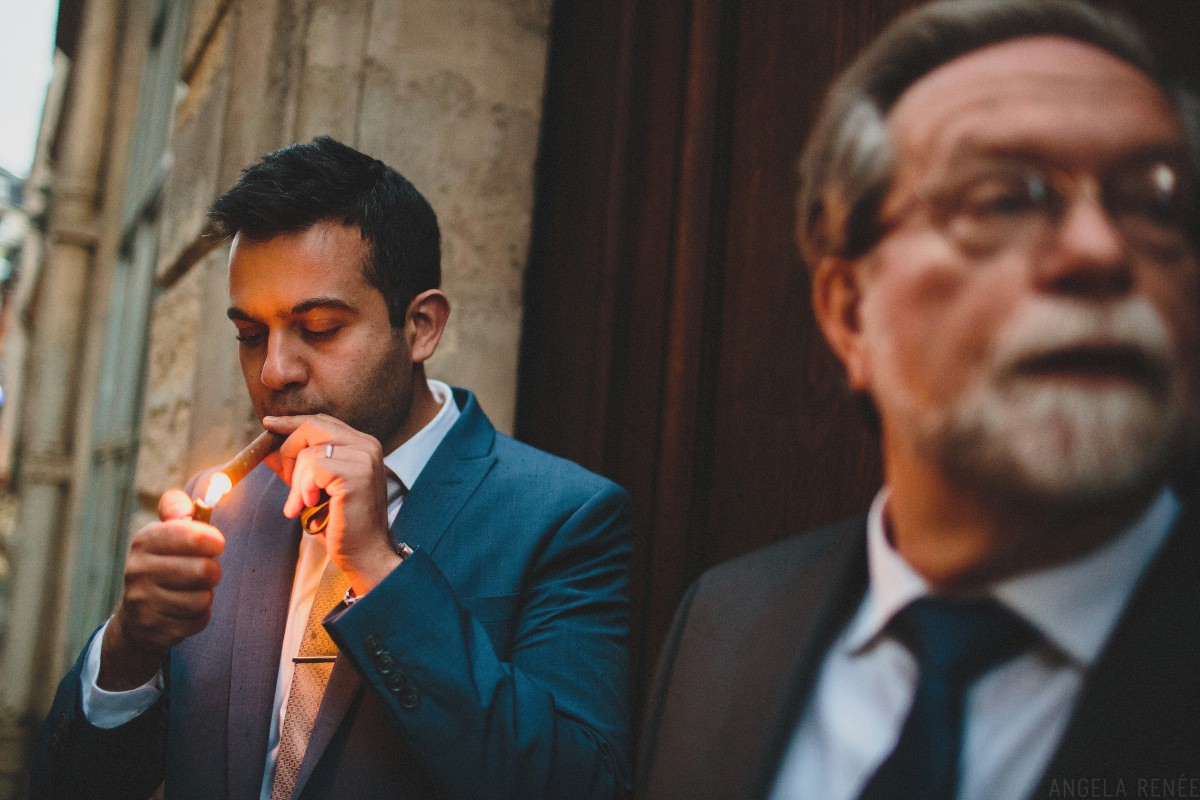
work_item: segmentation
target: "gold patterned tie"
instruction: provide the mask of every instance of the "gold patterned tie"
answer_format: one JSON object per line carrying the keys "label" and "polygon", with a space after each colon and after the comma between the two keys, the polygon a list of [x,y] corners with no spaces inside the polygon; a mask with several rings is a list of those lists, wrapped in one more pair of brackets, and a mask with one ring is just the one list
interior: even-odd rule
{"label": "gold patterned tie", "polygon": [[307,745],[338,650],[321,623],[325,616],[343,599],[348,583],[344,575],[331,558],[322,574],[294,665],[294,670],[280,734],[279,747],[270,800],[290,800]]}
{"label": "gold patterned tie", "polygon": [[[294,670],[281,728],[278,753],[270,800],[290,800],[338,650],[322,624],[322,620],[344,597],[348,584],[344,574],[331,558],[321,577],[297,655],[294,659]],[[388,509],[407,493],[407,487],[389,469],[387,479]]]}

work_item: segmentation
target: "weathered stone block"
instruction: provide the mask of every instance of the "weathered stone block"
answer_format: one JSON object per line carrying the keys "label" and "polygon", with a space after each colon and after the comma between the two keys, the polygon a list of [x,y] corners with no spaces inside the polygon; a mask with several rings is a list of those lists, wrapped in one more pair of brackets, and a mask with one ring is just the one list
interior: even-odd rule
{"label": "weathered stone block", "polygon": [[189,23],[183,52],[182,65],[185,69],[204,56],[203,50],[209,43],[209,39],[221,21],[219,15],[228,13],[230,4],[224,0],[191,0],[191,18]]}
{"label": "weathered stone block", "polygon": [[158,276],[170,279],[188,266],[187,262],[207,227],[207,209],[218,192],[217,182],[220,164],[222,122],[226,105],[229,76],[228,53],[228,16],[225,16],[188,86],[188,94],[177,111],[175,131],[170,148],[175,161],[166,183],[164,194]]}
{"label": "weathered stone block", "polygon": [[443,234],[443,285],[454,306],[449,331],[430,370],[472,388],[488,401],[488,411],[501,429],[512,430],[521,316],[522,277],[528,251],[538,131],[540,124],[550,3],[539,0],[408,0],[400,4],[377,0],[372,18],[359,122],[361,148],[398,168],[427,196],[439,215]]}
{"label": "weathered stone block", "polygon": [[313,0],[304,41],[305,61],[296,127],[296,140],[304,141],[326,133],[353,146],[357,140],[357,124],[362,82],[364,55],[371,19],[372,3],[368,0]]}
{"label": "weathered stone block", "polygon": [[224,461],[261,431],[261,425],[251,408],[237,355],[235,328],[227,317],[227,269],[228,247],[221,247],[196,267],[203,287],[196,336],[203,344],[198,349],[193,382],[190,439],[186,469],[189,474]]}
{"label": "weathered stone block", "polygon": [[154,306],[150,325],[149,350],[140,444],[135,484],[140,497],[156,497],[168,488],[181,485],[186,477],[196,362],[200,341],[197,336],[203,301],[203,270],[191,270],[159,296]]}
{"label": "weathered stone block", "polygon": [[242,169],[255,161],[263,154],[278,147],[290,139],[289,107],[294,89],[291,80],[292,73],[303,59],[300,37],[300,23],[293,3],[282,0],[257,0],[235,4],[231,18],[232,36],[228,98],[225,114],[220,168],[217,183],[218,194],[233,185]]}

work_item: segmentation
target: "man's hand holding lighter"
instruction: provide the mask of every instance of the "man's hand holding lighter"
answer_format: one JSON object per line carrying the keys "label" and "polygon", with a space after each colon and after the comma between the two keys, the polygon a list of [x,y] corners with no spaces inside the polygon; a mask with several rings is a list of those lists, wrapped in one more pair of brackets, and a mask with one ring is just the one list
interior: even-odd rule
{"label": "man's hand holding lighter", "polygon": [[158,509],[160,521],[141,528],[133,537],[125,565],[123,596],[104,633],[98,686],[106,691],[122,691],[137,688],[155,676],[168,649],[203,629],[208,624],[213,598],[213,591],[220,579],[221,569],[216,559],[224,548],[225,541],[220,531],[210,525],[192,520],[192,501],[182,490],[172,489],[161,495]]}
{"label": "man's hand holding lighter", "polygon": [[315,506],[322,501],[322,490],[329,497],[328,524],[322,534],[330,556],[346,575],[356,594],[362,596],[386,577],[402,561],[391,547],[388,531],[387,489],[382,447],[378,440],[331,416],[319,415],[264,417],[264,427],[288,437],[278,451],[264,460],[292,489],[282,511],[289,518],[296,518],[305,507]]}
{"label": "man's hand holding lighter", "polygon": [[[125,691],[142,685],[155,676],[168,649],[206,627],[221,569],[217,559],[226,544],[220,531],[206,523],[193,520],[194,501],[179,489],[164,492],[159,502],[159,522],[144,527],[133,536],[126,562],[122,600],[105,630],[98,686],[108,691]],[[329,497],[328,523],[322,534],[331,557],[345,573],[356,594],[363,596],[402,561],[391,547],[388,535],[386,480],[379,440],[327,415],[265,417],[263,426],[286,437],[281,446],[262,460],[292,488],[282,512],[291,519],[322,501],[322,491]]]}

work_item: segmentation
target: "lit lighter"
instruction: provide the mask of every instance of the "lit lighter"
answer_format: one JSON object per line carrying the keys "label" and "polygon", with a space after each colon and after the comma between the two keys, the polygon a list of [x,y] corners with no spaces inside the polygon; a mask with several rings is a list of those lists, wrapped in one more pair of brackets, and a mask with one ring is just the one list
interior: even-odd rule
{"label": "lit lighter", "polygon": [[[192,519],[202,522],[209,523],[214,505],[243,478],[269,455],[279,449],[287,436],[268,430],[263,432],[241,451],[222,466],[211,477],[203,499],[194,499]],[[302,526],[306,532],[314,534],[323,530],[328,520],[328,497],[324,497],[316,506],[303,509],[301,516]]]}
{"label": "lit lighter", "polygon": [[263,432],[241,451],[211,476],[203,499],[196,499],[193,503],[193,519],[205,523],[210,521],[213,507],[228,491],[264,459],[279,448],[286,439],[285,435],[268,430]]}

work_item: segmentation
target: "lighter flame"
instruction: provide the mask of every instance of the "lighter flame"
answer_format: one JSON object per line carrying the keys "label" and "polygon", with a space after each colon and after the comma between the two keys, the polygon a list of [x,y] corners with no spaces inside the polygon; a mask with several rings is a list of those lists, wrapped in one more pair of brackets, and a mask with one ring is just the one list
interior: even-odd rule
{"label": "lighter flame", "polygon": [[204,502],[211,507],[215,505],[223,496],[231,490],[232,486],[230,479],[222,472],[215,472],[211,478],[205,495]]}

